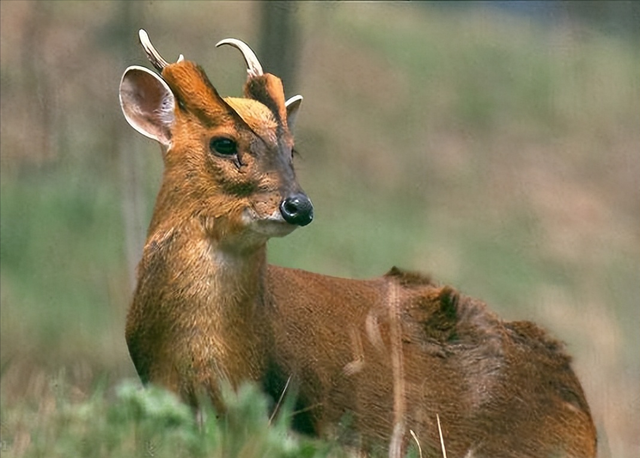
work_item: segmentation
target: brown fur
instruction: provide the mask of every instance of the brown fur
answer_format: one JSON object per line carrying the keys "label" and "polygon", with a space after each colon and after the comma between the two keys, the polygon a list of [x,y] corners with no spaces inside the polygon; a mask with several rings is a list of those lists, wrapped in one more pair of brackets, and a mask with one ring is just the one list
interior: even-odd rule
{"label": "brown fur", "polygon": [[[293,423],[301,431],[322,435],[343,434],[345,442],[359,445],[366,451],[389,445],[392,437],[406,445],[412,442],[410,431],[418,438],[425,456],[441,456],[436,415],[440,419],[448,457],[594,457],[597,437],[584,395],[561,344],[530,322],[503,322],[482,303],[432,282],[429,278],[394,268],[384,277],[365,281],[336,278],[266,264],[266,241],[272,235],[285,235],[294,228],[282,222],[266,222],[289,192],[300,192],[291,164],[292,137],[289,131],[280,80],[269,74],[249,81],[244,91],[248,99],[221,99],[200,68],[187,61],[165,67],[162,74],[176,100],[175,118],[169,125],[171,142],[164,155],[165,171],[138,272],[138,282],[127,322],[126,337],[132,359],[143,382],[166,386],[194,405],[203,392],[221,409],[218,388],[222,380],[237,386],[244,381],[258,382],[276,400],[288,384],[297,395],[299,412]],[[222,135],[235,139],[239,152],[235,159],[217,157],[208,150],[208,139]]]}

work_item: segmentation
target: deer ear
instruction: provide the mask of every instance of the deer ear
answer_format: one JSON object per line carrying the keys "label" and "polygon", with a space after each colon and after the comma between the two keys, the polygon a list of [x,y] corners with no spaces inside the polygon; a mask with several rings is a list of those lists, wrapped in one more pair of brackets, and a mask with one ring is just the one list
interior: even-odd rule
{"label": "deer ear", "polygon": [[285,104],[287,112],[287,124],[290,131],[293,132],[295,125],[296,120],[303,98],[301,95],[296,95],[287,100]]}
{"label": "deer ear", "polygon": [[157,141],[166,146],[171,144],[171,127],[174,121],[175,97],[166,82],[156,74],[143,67],[131,66],[124,73],[120,85],[119,93],[121,108],[126,119],[133,128],[144,135]]}

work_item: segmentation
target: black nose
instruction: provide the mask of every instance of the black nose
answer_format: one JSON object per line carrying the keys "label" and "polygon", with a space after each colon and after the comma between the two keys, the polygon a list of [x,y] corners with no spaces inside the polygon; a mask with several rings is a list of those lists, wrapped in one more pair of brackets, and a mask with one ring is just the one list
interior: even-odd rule
{"label": "black nose", "polygon": [[299,193],[287,197],[280,203],[280,211],[283,217],[288,223],[300,226],[304,226],[310,223],[313,219],[313,206],[309,198],[305,194]]}

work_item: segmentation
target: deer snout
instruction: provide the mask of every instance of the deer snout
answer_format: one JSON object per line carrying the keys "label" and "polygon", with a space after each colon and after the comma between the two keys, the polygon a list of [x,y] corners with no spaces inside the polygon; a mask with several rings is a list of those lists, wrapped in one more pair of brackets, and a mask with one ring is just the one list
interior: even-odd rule
{"label": "deer snout", "polygon": [[313,206],[309,198],[304,193],[296,193],[285,198],[280,205],[280,211],[285,221],[291,224],[299,226],[304,226],[310,223],[313,219]]}

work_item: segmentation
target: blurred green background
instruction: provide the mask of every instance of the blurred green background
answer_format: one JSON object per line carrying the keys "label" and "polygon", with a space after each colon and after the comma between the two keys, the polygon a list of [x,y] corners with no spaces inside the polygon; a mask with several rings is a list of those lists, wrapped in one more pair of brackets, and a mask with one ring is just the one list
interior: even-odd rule
{"label": "blurred green background", "polygon": [[334,275],[362,278],[380,275],[394,265],[431,273],[435,279],[483,300],[507,319],[534,319],[568,344],[599,428],[601,457],[636,457],[640,451],[640,186],[640,57],[637,5],[632,2],[423,2],[371,3],[273,2],[271,13],[286,15],[291,29],[270,41],[264,4],[252,2],[1,2],[1,135],[0,226],[2,446],[18,455],[28,446],[13,436],[12,413],[31,405],[46,417],[52,381],[63,375],[72,388],[70,397],[80,401],[90,396],[98,380],[111,384],[136,375],[124,343],[123,330],[134,275],[163,167],[158,147],[126,125],[118,103],[118,82],[127,65],[148,65],[137,40],[137,29],[145,28],[160,53],[171,61],[181,53],[204,66],[221,95],[239,95],[246,73],[238,51],[213,48],[218,40],[231,36],[246,41],[261,56],[266,70],[284,74],[288,97],[300,93],[305,97],[297,131],[298,179],[316,206],[314,223],[270,244],[270,262]]}

